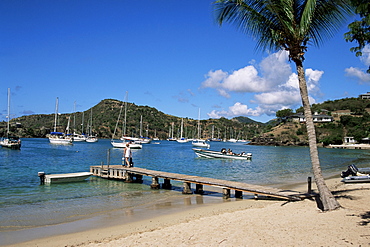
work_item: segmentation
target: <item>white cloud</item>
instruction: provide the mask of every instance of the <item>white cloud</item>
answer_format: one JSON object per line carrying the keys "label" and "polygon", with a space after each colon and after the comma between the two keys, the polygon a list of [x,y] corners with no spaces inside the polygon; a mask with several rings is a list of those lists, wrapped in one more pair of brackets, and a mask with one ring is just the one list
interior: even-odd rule
{"label": "white cloud", "polygon": [[206,79],[202,84],[202,88],[213,88],[217,90],[221,96],[230,97],[229,92],[246,93],[250,92],[251,93],[272,91],[276,89],[276,87],[287,79],[291,73],[291,67],[287,62],[288,58],[285,51],[280,51],[282,52],[275,53],[269,56],[262,61],[260,65],[262,73],[265,77],[258,76],[258,71],[255,65],[250,65],[234,71],[230,74],[221,70],[211,71],[206,75]]}
{"label": "white cloud", "polygon": [[260,116],[261,114],[259,111],[259,109],[254,110],[250,108],[248,108],[248,106],[243,104],[239,102],[238,102],[228,108],[228,111],[218,111],[214,110],[210,113],[206,114],[211,118],[229,117],[242,116],[244,115],[249,116]]}
{"label": "white cloud", "polygon": [[358,68],[350,67],[351,68],[346,68],[345,71],[347,76],[357,78],[362,85],[364,83],[369,84],[370,82],[370,74],[367,73],[363,71]]}
{"label": "white cloud", "polygon": [[223,70],[215,70],[217,71],[212,71],[208,72],[206,81],[203,82],[202,85],[204,87],[216,88],[221,87],[221,83],[220,82],[224,80],[227,76],[227,73],[222,71]]}
{"label": "white cloud", "polygon": [[285,82],[292,72],[291,66],[288,62],[288,52],[284,51],[280,51],[272,54],[263,60],[261,62],[259,66],[261,71],[261,73],[265,79],[269,82],[269,86],[273,88],[278,85]]}
{"label": "white cloud", "polygon": [[357,79],[358,79],[360,84],[370,84],[370,74],[365,72],[368,68],[370,65],[370,45],[366,45],[362,51],[362,56],[360,57],[360,61],[367,67],[363,69],[353,67],[347,68],[345,69],[346,75],[346,76],[353,77]]}
{"label": "white cloud", "polygon": [[250,92],[255,92],[264,91],[268,88],[265,82],[262,78],[258,76],[258,72],[254,66],[251,65],[235,71],[230,74],[221,70],[212,71],[208,72],[206,80],[202,84],[202,88],[213,88],[217,90],[219,94],[225,97],[229,97],[228,92],[243,92],[241,93]]}
{"label": "white cloud", "polygon": [[[258,106],[254,108],[247,107],[248,105],[238,102],[231,106],[227,110],[213,111],[207,115],[213,118],[225,117],[248,116],[274,115],[277,110],[288,108],[295,108],[301,105],[301,97],[299,89],[298,77],[296,73],[293,73],[290,65],[288,61],[288,57],[286,52],[279,52],[270,55],[262,61],[259,65],[263,77],[258,75],[258,65],[250,65],[229,74],[220,70],[208,73],[208,77],[206,81],[202,83],[202,88],[213,88],[217,90],[220,95],[229,98],[231,93],[254,93],[254,100],[250,102]],[[310,95],[317,95],[320,91],[319,82],[324,72],[318,70],[306,69],[306,80],[308,91]],[[310,96],[310,104],[315,103],[315,99]]]}
{"label": "white cloud", "polygon": [[324,73],[324,71],[315,70],[308,68],[305,72],[306,78],[306,82],[308,91],[310,95],[317,95],[320,91],[319,85],[319,81]]}
{"label": "white cloud", "polygon": [[366,45],[362,51],[362,56],[360,58],[361,62],[365,64],[363,65],[370,66],[370,45]]}
{"label": "white cloud", "polygon": [[300,100],[301,99],[299,91],[298,91],[292,90],[294,91],[280,91],[264,93],[256,95],[255,94],[255,98],[259,104],[272,106],[275,105],[281,105],[288,106],[297,104]]}

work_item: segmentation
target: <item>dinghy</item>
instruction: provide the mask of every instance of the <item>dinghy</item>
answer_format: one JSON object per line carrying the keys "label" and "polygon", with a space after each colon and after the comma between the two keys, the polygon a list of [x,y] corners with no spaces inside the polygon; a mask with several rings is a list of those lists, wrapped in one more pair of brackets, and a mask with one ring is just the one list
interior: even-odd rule
{"label": "dinghy", "polygon": [[75,182],[80,182],[85,180],[91,176],[93,174],[89,172],[86,172],[70,173],[60,174],[49,174],[47,175],[43,172],[39,172],[38,175],[40,178],[40,180],[41,184],[48,183],[56,183]]}
{"label": "dinghy", "polygon": [[353,164],[349,166],[348,167],[347,171],[342,171],[341,174],[342,179],[341,182],[348,183],[357,183],[370,182],[370,177],[369,172],[370,174],[370,168],[358,168]]}

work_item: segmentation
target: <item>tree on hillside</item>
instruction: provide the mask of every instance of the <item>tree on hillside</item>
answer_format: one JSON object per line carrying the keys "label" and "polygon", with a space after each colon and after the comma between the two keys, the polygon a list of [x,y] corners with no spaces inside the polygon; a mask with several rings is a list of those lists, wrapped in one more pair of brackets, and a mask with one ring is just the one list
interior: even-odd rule
{"label": "tree on hillside", "polygon": [[339,29],[346,19],[347,15],[351,13],[350,6],[346,0],[328,0],[324,1],[316,0],[220,0],[215,2],[215,6],[216,18],[220,24],[227,22],[236,24],[242,31],[253,36],[257,41],[257,47],[264,51],[267,49],[274,51],[282,49],[286,50],[289,54],[289,59],[295,63],[298,76],[300,92],[306,120],[306,126],[308,135],[311,161],[316,184],[318,188],[322,205],[322,211],[338,209],[340,206],[325,183],[322,175],[318,153],[316,139],[316,135],[311,111],[310,107],[303,63],[308,44],[312,44],[318,46],[324,39],[333,35],[334,31]]}
{"label": "tree on hillside", "polygon": [[[348,25],[349,32],[345,33],[344,37],[347,42],[352,42],[354,41],[358,43],[358,47],[353,47],[349,50],[355,53],[357,57],[363,55],[363,50],[365,46],[370,44],[370,4],[369,0],[350,0],[351,3],[355,10],[355,13],[359,15],[361,19],[360,21],[356,20]],[[370,73],[370,66],[369,68],[366,73]]]}
{"label": "tree on hillside", "polygon": [[276,117],[281,118],[287,117],[292,115],[293,114],[293,110],[291,109],[285,109],[281,110],[278,110],[276,113]]}

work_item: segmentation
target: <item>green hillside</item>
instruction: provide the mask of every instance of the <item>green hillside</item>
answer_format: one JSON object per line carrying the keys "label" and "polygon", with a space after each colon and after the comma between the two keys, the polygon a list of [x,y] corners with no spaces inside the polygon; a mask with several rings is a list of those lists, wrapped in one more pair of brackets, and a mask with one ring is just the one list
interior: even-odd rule
{"label": "green hillside", "polygon": [[[83,112],[79,112],[67,114],[62,114],[58,116],[57,131],[65,132],[69,120],[70,123],[70,133],[75,132],[80,134],[83,127],[86,134],[89,126],[92,126],[92,132],[102,138],[112,138],[116,125],[117,127],[115,135],[118,139],[123,133],[123,124],[125,107],[122,101],[111,99],[105,99],[98,104]],[[156,136],[162,139],[167,139],[173,126],[174,137],[179,137],[180,133],[181,118],[163,113],[152,107],[146,106],[139,106],[132,103],[127,103],[127,120],[126,135],[139,137],[140,131],[140,120],[142,115],[142,136],[154,137]],[[202,120],[200,121],[202,138],[211,138],[213,128],[214,138],[234,138],[249,139],[264,132],[269,130],[269,127],[262,123],[254,121],[245,117],[239,117],[229,120],[225,118]],[[22,137],[44,137],[53,130],[55,114],[41,114],[25,116],[11,120],[12,126],[12,132]],[[198,133],[198,120],[186,118],[184,120],[184,137],[191,138],[196,138]],[[0,135],[3,136],[5,132],[5,122],[1,123]],[[19,123],[18,128],[16,127],[15,123]],[[117,124],[117,120],[120,115],[120,119]]]}
{"label": "green hillside", "polygon": [[[227,139],[232,138],[254,140],[258,137],[267,138],[269,140],[274,139],[273,143],[289,143],[289,145],[306,145],[306,135],[305,124],[285,122],[278,118],[271,120],[266,123],[257,122],[247,117],[240,116],[232,119],[227,118],[200,120],[201,138],[211,138],[213,133],[213,138]],[[315,123],[318,143],[329,144],[341,144],[344,136],[353,136],[357,141],[370,136],[370,100],[355,98],[346,98],[332,101],[326,101],[320,104],[315,104],[311,107],[313,112],[323,112],[334,117],[334,121],[330,123]],[[118,100],[106,99],[86,111],[59,115],[57,127],[57,131],[65,132],[69,119],[71,132],[81,133],[82,127],[87,134],[89,126],[92,126],[92,132],[100,138],[112,138],[117,125],[115,137],[119,138],[123,135],[124,103]],[[127,103],[127,120],[126,135],[139,137],[140,131],[140,120],[142,115],[142,136],[155,137],[166,139],[172,135],[172,125],[174,138],[180,137],[181,118],[163,113],[152,107],[146,106],[139,106],[132,103]],[[20,117],[11,120],[11,132],[22,137],[45,137],[53,130],[55,114],[40,114]],[[198,138],[198,119],[184,118],[184,138]],[[0,136],[5,136],[6,122],[0,122]],[[301,107],[294,112],[301,112]],[[116,122],[120,115],[120,121]]]}

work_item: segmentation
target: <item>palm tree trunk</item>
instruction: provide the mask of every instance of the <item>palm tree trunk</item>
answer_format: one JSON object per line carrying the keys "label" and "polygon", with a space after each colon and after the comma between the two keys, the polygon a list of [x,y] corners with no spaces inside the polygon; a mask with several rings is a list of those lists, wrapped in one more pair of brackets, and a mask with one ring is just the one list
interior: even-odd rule
{"label": "palm tree trunk", "polygon": [[307,88],[303,66],[301,61],[295,61],[296,66],[298,75],[299,85],[302,102],[306,121],[306,125],[308,136],[310,155],[314,177],[319,193],[323,211],[328,211],[338,209],[340,205],[335,198],[327,186],[322,175],[318,153],[316,137],[315,129],[311,110],[309,101]]}

